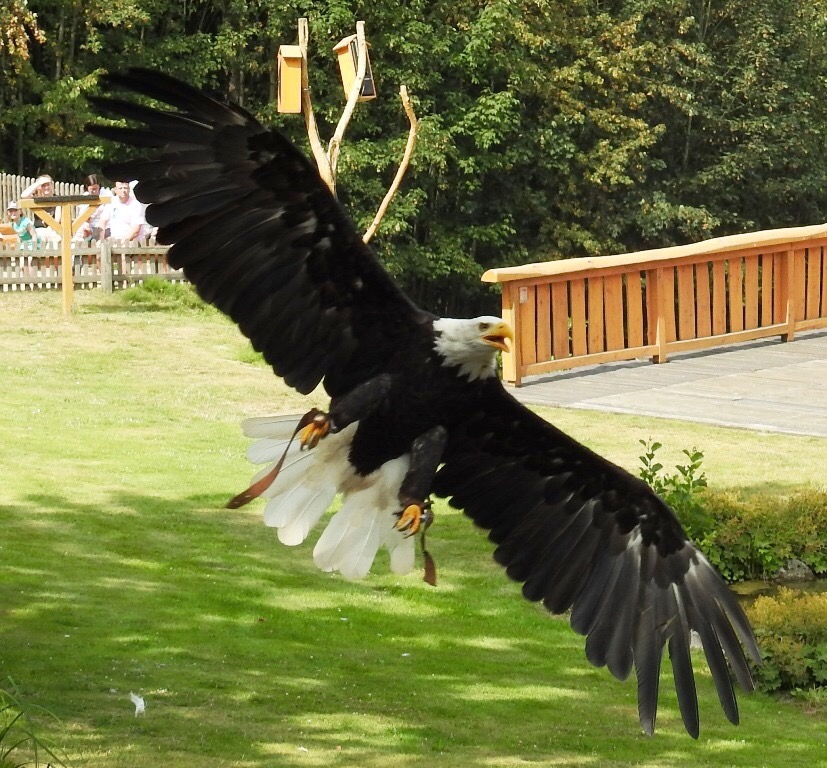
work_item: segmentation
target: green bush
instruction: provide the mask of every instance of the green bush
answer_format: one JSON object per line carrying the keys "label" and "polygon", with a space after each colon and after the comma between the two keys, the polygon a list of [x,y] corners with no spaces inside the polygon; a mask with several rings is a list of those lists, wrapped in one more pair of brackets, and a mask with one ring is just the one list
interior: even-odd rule
{"label": "green bush", "polygon": [[123,301],[129,304],[138,306],[145,310],[181,310],[212,311],[211,307],[200,299],[192,285],[185,283],[176,283],[157,277],[148,277],[141,283],[124,290],[120,295]]}
{"label": "green bush", "polygon": [[782,588],[775,597],[759,597],[747,611],[756,633],[764,664],[753,669],[756,682],[759,688],[766,691],[792,691],[827,686],[827,593],[804,593]]}
{"label": "green bush", "polygon": [[710,490],[702,470],[703,452],[696,448],[682,451],[687,458],[687,464],[677,466],[675,472],[668,473],[656,458],[661,443],[641,440],[644,447],[639,474],[675,511],[689,535],[728,582],[771,578],[792,558],[800,559],[817,574],[827,575],[827,490],[807,489],[785,496],[775,494],[753,495],[745,498],[732,493]]}
{"label": "green bush", "polygon": [[693,532],[693,538],[708,558],[729,581],[772,578],[792,558],[800,559],[817,574],[824,575],[827,571],[827,491],[807,489],[786,496],[760,495],[742,498],[730,493],[705,491],[702,496],[702,521]]}

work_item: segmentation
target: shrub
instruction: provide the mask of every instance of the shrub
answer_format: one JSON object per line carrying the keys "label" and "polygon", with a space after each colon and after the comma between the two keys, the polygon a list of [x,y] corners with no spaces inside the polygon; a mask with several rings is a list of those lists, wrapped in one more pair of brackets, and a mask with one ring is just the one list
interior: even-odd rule
{"label": "shrub", "polygon": [[211,307],[200,299],[192,285],[185,283],[176,283],[156,277],[148,277],[141,283],[124,290],[120,295],[123,301],[129,304],[137,305],[146,310],[181,310],[211,311]]}
{"label": "shrub", "polygon": [[827,492],[807,489],[784,497],[775,495],[757,495],[744,499],[734,494],[708,491],[703,494],[703,520],[700,531],[694,532],[694,539],[708,558],[729,581],[772,578],[791,558],[800,559],[818,574],[827,574],[827,538],[824,533],[827,529]]}
{"label": "shrub", "polygon": [[757,686],[764,691],[791,691],[816,687],[827,687],[827,593],[804,593],[782,588],[775,597],[760,597],[746,610],[755,629],[764,664],[753,669]]}
{"label": "shrub", "polygon": [[753,495],[745,499],[733,493],[709,490],[702,470],[703,452],[696,448],[683,451],[688,463],[676,466],[676,471],[668,473],[657,459],[661,443],[640,440],[644,447],[639,474],[672,507],[691,538],[728,581],[772,578],[791,557],[800,559],[819,575],[827,573],[827,490],[806,489],[786,496],[772,495]]}

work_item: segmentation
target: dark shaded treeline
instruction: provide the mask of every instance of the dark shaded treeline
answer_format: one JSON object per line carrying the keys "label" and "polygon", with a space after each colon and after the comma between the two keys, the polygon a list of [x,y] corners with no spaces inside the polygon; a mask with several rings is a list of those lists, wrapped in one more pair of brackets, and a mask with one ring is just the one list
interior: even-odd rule
{"label": "dark shaded treeline", "polygon": [[[97,91],[96,74],[133,65],[154,66],[227,96],[304,142],[303,120],[275,114],[275,57],[279,44],[296,42],[296,18],[310,18],[311,86],[324,140],[330,136],[345,102],[331,47],[365,19],[379,98],[359,107],[349,129],[340,166],[340,191],[358,224],[366,228],[394,174],[406,140],[407,124],[397,93],[400,83],[408,85],[423,125],[413,164],[375,242],[389,267],[424,305],[449,314],[496,309],[497,303],[477,281],[483,268],[552,258],[602,254],[681,243],[745,230],[818,223],[827,211],[825,142],[827,99],[827,0],[803,4],[785,0],[651,0],[547,2],[543,0],[315,2],[272,0],[28,0],[8,0],[0,18],[0,169],[33,175],[44,170],[69,181],[95,170],[115,152],[84,133],[91,116],[83,95]],[[21,30],[28,38],[28,59],[20,43]],[[25,10],[35,13],[39,40]]]}

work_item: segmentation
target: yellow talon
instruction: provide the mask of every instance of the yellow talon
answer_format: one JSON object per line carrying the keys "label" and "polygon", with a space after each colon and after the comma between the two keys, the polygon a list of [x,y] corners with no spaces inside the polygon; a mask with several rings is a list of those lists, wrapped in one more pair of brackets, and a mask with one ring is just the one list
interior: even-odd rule
{"label": "yellow talon", "polygon": [[323,415],[319,415],[299,432],[300,444],[302,449],[306,448],[311,449],[316,447],[322,438],[323,438],[330,432],[330,421]]}
{"label": "yellow talon", "polygon": [[410,535],[415,535],[419,530],[423,512],[422,507],[417,504],[410,504],[399,514],[399,518],[395,525],[397,529]]}

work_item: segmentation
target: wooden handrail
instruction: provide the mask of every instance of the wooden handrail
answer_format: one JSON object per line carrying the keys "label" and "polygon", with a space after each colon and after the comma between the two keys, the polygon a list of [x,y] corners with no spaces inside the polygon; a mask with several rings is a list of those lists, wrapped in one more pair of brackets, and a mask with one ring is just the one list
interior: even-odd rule
{"label": "wooden handrail", "polygon": [[790,341],[798,330],[827,327],[827,224],[726,236],[688,245],[601,257],[578,258],[490,270],[483,275],[483,282],[502,282],[502,315],[516,331],[512,352],[503,356],[504,381],[518,386],[525,376],[598,363],[645,357],[665,363],[670,353],[711,347],[776,335]]}

